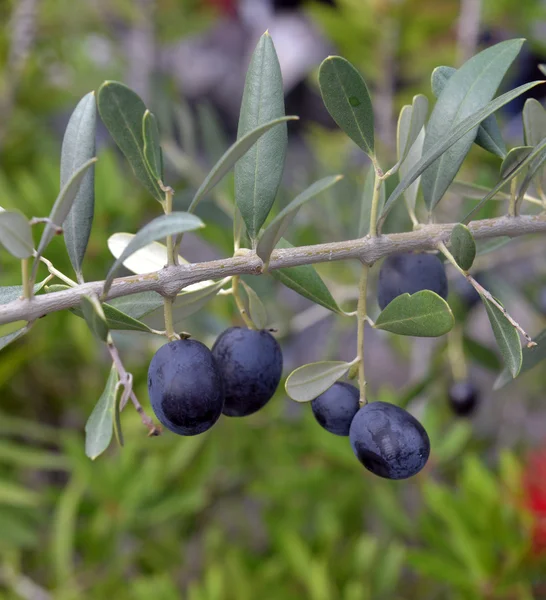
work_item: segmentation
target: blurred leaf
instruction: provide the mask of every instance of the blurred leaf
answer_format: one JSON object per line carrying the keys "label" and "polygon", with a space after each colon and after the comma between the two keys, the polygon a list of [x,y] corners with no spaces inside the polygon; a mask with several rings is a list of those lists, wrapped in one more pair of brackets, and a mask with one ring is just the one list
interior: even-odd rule
{"label": "blurred leaf", "polygon": [[0,463],[6,463],[13,466],[41,470],[53,471],[68,470],[67,458],[64,456],[52,451],[47,451],[42,448],[27,447],[14,444],[6,440],[0,440]]}
{"label": "blurred leaf", "polygon": [[[167,249],[166,245],[157,242],[153,242],[134,252],[128,259],[123,262],[124,267],[136,274],[145,274],[157,271],[162,269],[168,264]],[[126,233],[117,233],[112,235],[108,239],[108,246],[110,251],[115,258],[119,258],[134,238],[136,234]],[[196,290],[210,286],[214,282],[211,280],[204,281],[189,285],[184,288],[184,292]],[[190,264],[182,256],[178,255],[179,264]]]}
{"label": "blurred leaf", "polygon": [[298,402],[308,402],[314,399],[331,387],[334,383],[346,374],[351,366],[351,363],[339,361],[322,361],[301,366],[293,371],[288,377],[285,384],[286,391],[290,398]]}
{"label": "blurred leaf", "polygon": [[[188,210],[193,212],[199,203],[221,180],[236,164],[236,170],[245,156],[255,156],[257,144],[267,138],[266,133],[273,128],[280,129],[277,126],[299,118],[292,116],[288,116],[267,122],[254,129],[250,130],[246,135],[240,137],[224,154],[211,170],[195,194]],[[243,214],[246,224],[246,216],[250,219],[254,218],[252,211],[256,205],[256,219],[260,220],[265,209],[266,194],[272,192],[266,192],[264,186],[266,179],[261,185],[257,186],[256,194],[261,194],[257,196],[240,195],[236,195],[237,205]],[[267,155],[262,156],[263,160],[272,161],[273,157]],[[260,228],[271,207],[270,205],[260,224]],[[245,172],[240,176],[244,178],[249,174]],[[265,167],[261,166],[257,170],[261,171]],[[249,178],[244,181],[250,182]],[[253,152],[249,151],[254,147]],[[248,186],[249,182],[243,185]]]}
{"label": "blurred leaf", "polygon": [[409,186],[439,157],[464,136],[470,132],[487,117],[515,98],[543,82],[536,81],[518,87],[498,97],[465,119],[448,132],[444,132],[437,142],[426,151],[423,151],[423,156],[410,172],[403,178],[389,197],[382,212],[381,222],[385,219],[394,203]]}
{"label": "blurred leaf", "polygon": [[429,290],[423,290],[413,294],[402,294],[389,303],[376,319],[375,328],[385,330],[400,335],[424,337],[437,337],[443,335],[452,329],[454,322],[452,313],[446,301],[435,293]]}
{"label": "blurred leaf", "polygon": [[[172,311],[173,317],[173,326],[178,327],[184,319],[199,311],[208,302],[214,298],[223,287],[229,282],[231,278],[225,278],[217,282],[213,282],[205,287],[200,288],[189,291],[184,290],[178,294],[173,303]],[[142,316],[150,326],[157,329],[164,328],[164,318],[163,301],[160,306],[153,312],[148,313]]]}
{"label": "blurred leaf", "polygon": [[495,372],[498,372],[502,365],[496,353],[489,348],[471,338],[465,336],[463,340],[463,344],[465,355],[466,356],[473,361],[479,364],[483,367]]}
{"label": "blurred leaf", "polygon": [[518,333],[506,318],[503,312],[486,298],[482,296],[482,300],[484,304],[498,345],[507,367],[513,378],[517,376],[520,371],[522,363],[522,350]]}
{"label": "blurred leaf", "polygon": [[522,164],[533,150],[532,146],[519,146],[511,149],[501,163],[500,171],[500,175],[503,179],[507,177]]}
{"label": "blurred leaf", "polygon": [[399,163],[403,162],[422,131],[425,123],[428,112],[428,100],[426,96],[419,94],[413,97],[413,101],[411,106],[407,105],[403,107],[400,113],[397,130],[397,154]]}
{"label": "blurred leaf", "polygon": [[159,216],[147,224],[138,232],[115,262],[108,273],[104,286],[103,294],[107,293],[117,270],[124,262],[128,258],[138,250],[157,240],[165,238],[170,235],[194,230],[205,226],[198,217],[186,212],[172,212],[172,213]]}
{"label": "blurred leaf", "polygon": [[[479,125],[475,143],[498,157],[503,158],[506,154],[506,147],[496,120],[495,115],[490,115]],[[431,80],[433,93],[437,99],[450,77],[456,72],[456,68],[445,66],[441,66],[434,69]]]}
{"label": "blurred leaf", "polygon": [[452,229],[451,240],[451,251],[457,263],[464,271],[468,271],[471,267],[474,261],[476,254],[476,244],[472,234],[468,228],[464,225],[459,223]]}
{"label": "blurred leaf", "polygon": [[[235,165],[235,198],[251,239],[255,239],[267,217],[275,199],[282,177],[288,140],[287,135],[287,127],[283,124],[274,129],[257,142],[250,151],[241,153],[242,158]],[[283,84],[280,66],[273,42],[267,31],[260,39],[254,51],[247,71],[239,119],[237,138],[239,143],[248,138],[249,133],[268,122],[281,119],[285,115]]]}
{"label": "blurred leaf", "polygon": [[473,434],[472,426],[468,422],[457,421],[453,425],[439,440],[435,446],[434,453],[436,459],[440,464],[460,457],[463,452],[465,447],[471,439]]}
{"label": "blurred leaf", "polygon": [[152,176],[158,181],[163,181],[163,162],[158,125],[155,115],[148,110],[146,110],[143,116],[142,121],[143,152],[146,164]]}
{"label": "blurred leaf", "polygon": [[37,251],[37,257],[34,263],[34,275],[39,264],[38,259],[43,253],[45,249],[51,241],[56,233],[56,228],[62,226],[75,202],[82,182],[89,169],[97,162],[97,158],[92,158],[79,167],[74,172],[67,181],[60,192],[49,215],[49,220],[44,229]]}
{"label": "blurred leaf", "polygon": [[[70,118],[64,134],[61,153],[61,188],[63,188],[80,167],[95,156],[96,108],[95,92],[90,92],[81,99]],[[94,187],[94,167],[92,166],[84,175],[70,211],[62,224],[65,241],[70,260],[80,282],[83,282],[82,269],[82,264],[87,247],[93,221],[95,196]]]}
{"label": "blurred leaf", "polygon": [[205,101],[197,104],[197,119],[205,153],[209,161],[217,162],[223,154],[228,145],[221,121],[218,116],[217,112],[210,103]]}
{"label": "blurred leaf", "polygon": [[242,284],[248,297],[249,305],[249,314],[252,321],[260,331],[266,327],[268,320],[266,309],[256,292],[247,284],[241,280],[241,284]]}
{"label": "blurred leaf", "polygon": [[428,551],[410,550],[408,557],[408,563],[412,567],[422,576],[429,577],[444,584],[449,584],[459,589],[475,591],[475,588],[468,576],[467,570],[463,565],[458,564],[448,557],[442,555],[438,555],[433,551]]}
{"label": "blurred leaf", "polygon": [[314,183],[301,193],[282,210],[271,222],[263,232],[259,240],[256,250],[257,255],[265,262],[269,259],[271,253],[295,217],[298,211],[303,204],[315,197],[322,192],[328,189],[336,183],[341,180],[343,176],[339,175],[326,177]]}
{"label": "blurred leaf", "polygon": [[94,460],[107,449],[111,441],[113,432],[115,407],[118,399],[118,391],[119,375],[114,365],[112,365],[106,385],[85,426],[86,437],[85,444],[85,452],[88,457]]}
{"label": "blurred leaf", "polygon": [[[502,42],[484,50],[467,61],[450,77],[438,98],[428,122],[423,151],[425,155],[440,141],[444,140],[446,136],[454,131],[455,127],[471,115],[485,106],[491,101],[506,72],[519,53],[524,40],[517,39]],[[462,163],[476,137],[478,124],[461,139],[454,144],[423,173],[421,183],[426,205],[430,212],[443,196],[459,170]]]}
{"label": "blurred leaf", "polygon": [[[372,201],[374,192],[375,178],[375,171],[372,165],[368,171],[364,183],[361,199],[361,208],[359,224],[358,237],[363,237],[368,234],[370,226]],[[378,207],[378,215],[380,212],[380,207],[384,204],[386,195],[385,186],[385,182],[381,182],[380,197]]]}
{"label": "blurred leaf", "polygon": [[122,83],[111,81],[105,81],[98,90],[97,104],[101,119],[112,137],[125,156],[136,176],[152,196],[160,202],[164,202],[164,193],[161,189],[157,180],[151,172],[147,164],[144,152],[143,125],[143,119],[147,109],[140,97],[133,91]]}
{"label": "blurred leaf", "polygon": [[[448,190],[465,198],[476,199],[480,199],[490,192],[490,188],[472,183],[455,180],[451,184]],[[499,190],[496,195],[502,200],[510,200],[510,195]]]}
{"label": "blurred leaf", "polygon": [[381,554],[381,558],[378,565],[374,568],[375,576],[375,584],[376,593],[380,595],[384,595],[388,593],[392,594],[396,589],[399,583],[401,572],[406,560],[406,551],[404,547],[395,542],[391,542]]}
{"label": "blurred leaf", "polygon": [[480,240],[476,242],[476,256],[480,256],[494,251],[504,246],[513,240],[512,238],[505,236],[501,236],[501,237],[493,239]]}
{"label": "blurred leaf", "polygon": [[[321,278],[312,265],[304,265],[303,266],[293,267],[270,271],[271,275],[285,285],[299,294],[315,303],[320,305],[334,312],[341,312],[336,302]],[[278,248],[293,248],[291,244],[282,238],[278,244]]]}
{"label": "blurred leaf", "polygon": [[91,332],[101,341],[106,342],[108,338],[109,331],[104,312],[100,303],[96,297],[90,296],[82,296],[80,303],[83,316]]}
{"label": "blurred leaf", "polygon": [[368,89],[364,80],[356,68],[347,60],[338,56],[330,56],[321,63],[319,71],[319,85],[324,103],[329,113],[341,129],[370,157],[374,156],[374,117],[372,104]]}
{"label": "blurred leaf", "polygon": [[0,478],[0,507],[7,505],[18,507],[22,507],[37,506],[40,502],[40,497],[39,493],[16,484],[4,479]]}
{"label": "blurred leaf", "polygon": [[32,256],[33,252],[33,242],[31,228],[29,223],[26,217],[20,213],[8,211],[0,211],[0,242],[8,252],[18,259],[26,259]]}
{"label": "blurred leaf", "polygon": [[[521,375],[533,368],[541,362],[546,359],[546,329],[533,339],[538,345],[530,348],[526,347],[522,349],[522,360],[521,367],[518,374]],[[503,387],[508,383],[512,381],[514,377],[507,365],[504,369],[500,374],[494,384],[494,389],[497,390]]]}
{"label": "blurred leaf", "polygon": [[0,351],[7,346],[7,345],[23,336],[28,330],[26,326],[22,328],[1,337],[0,338]]}

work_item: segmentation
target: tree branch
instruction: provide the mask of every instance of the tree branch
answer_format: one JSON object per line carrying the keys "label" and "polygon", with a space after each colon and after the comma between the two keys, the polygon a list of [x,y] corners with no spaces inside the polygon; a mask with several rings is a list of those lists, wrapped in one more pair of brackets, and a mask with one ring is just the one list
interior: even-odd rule
{"label": "tree branch", "polygon": [[[455,224],[425,225],[416,231],[379,236],[375,238],[366,237],[354,240],[275,250],[269,262],[269,270],[340,260],[357,259],[369,265],[388,255],[399,252],[436,250],[439,243],[448,241]],[[261,275],[263,264],[261,260],[252,250],[240,251],[241,255],[214,261],[167,267],[157,272],[120,278],[115,280],[108,294],[109,299],[147,291],[154,291],[163,295],[172,296],[188,285],[206,280],[244,274]],[[32,321],[51,313],[78,305],[83,295],[101,295],[104,281],[80,284],[68,290],[36,296],[31,301],[22,299],[0,306],[0,325],[21,320]],[[529,234],[546,232],[546,214],[535,216],[503,217],[470,222],[468,226],[476,240],[505,236],[514,237]]]}

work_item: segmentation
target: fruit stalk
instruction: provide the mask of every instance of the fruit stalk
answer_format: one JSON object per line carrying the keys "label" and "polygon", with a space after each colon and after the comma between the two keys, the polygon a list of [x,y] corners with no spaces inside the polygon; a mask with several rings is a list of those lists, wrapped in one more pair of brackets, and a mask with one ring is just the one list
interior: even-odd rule
{"label": "fruit stalk", "polygon": [[242,299],[240,295],[240,291],[239,284],[240,279],[239,276],[234,276],[232,280],[232,294],[234,298],[236,305],[243,320],[246,326],[250,329],[257,330],[255,325],[249,316]]}
{"label": "fruit stalk", "polygon": [[[179,338],[174,331],[172,311],[173,303],[175,296],[164,296],[164,313],[165,329],[169,342]],[[175,246],[177,247],[172,236],[167,236],[166,240],[167,244],[167,250],[168,266],[172,266],[176,265],[178,261],[175,259]],[[173,197],[173,190],[169,187],[164,187],[165,196],[164,211],[167,215],[172,213]]]}
{"label": "fruit stalk", "polygon": [[363,405],[367,403],[366,396],[365,363],[364,365],[364,339],[365,325],[367,318],[367,290],[369,267],[364,264],[359,285],[359,297],[357,309],[357,348],[359,360],[358,367],[358,375],[360,394],[360,404]]}

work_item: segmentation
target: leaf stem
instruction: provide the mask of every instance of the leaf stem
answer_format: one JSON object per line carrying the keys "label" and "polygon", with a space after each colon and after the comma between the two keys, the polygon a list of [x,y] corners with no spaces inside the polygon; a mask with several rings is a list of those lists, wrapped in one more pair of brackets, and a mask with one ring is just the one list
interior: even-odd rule
{"label": "leaf stem", "polygon": [[47,267],[50,274],[53,275],[71,287],[78,287],[79,284],[65,275],[60,271],[56,269],[50,261],[42,256],[40,256],[40,261],[44,263]]}
{"label": "leaf stem", "polygon": [[232,294],[240,314],[246,326],[250,329],[256,330],[257,328],[248,314],[243,301],[240,295],[240,287],[239,289],[240,277],[235,275],[232,279]]}
{"label": "leaf stem", "polygon": [[358,366],[358,375],[360,394],[360,404],[361,406],[367,403],[366,394],[365,363],[364,365],[364,340],[365,324],[367,320],[367,290],[369,267],[368,265],[363,265],[359,286],[359,295],[357,311],[357,349],[359,361]]}
{"label": "leaf stem", "polygon": [[491,294],[491,293],[478,283],[469,273],[464,271],[458,264],[443,242],[439,242],[438,248],[455,268],[459,271],[476,290],[480,295],[481,297],[485,298],[502,312],[504,316],[514,328],[518,330],[522,336],[526,339],[528,349],[537,345],[532,339],[531,337],[507,311]]}
{"label": "leaf stem", "polygon": [[23,298],[30,300],[32,296],[33,288],[30,281],[30,272],[29,257],[21,260],[22,281],[23,291]]}

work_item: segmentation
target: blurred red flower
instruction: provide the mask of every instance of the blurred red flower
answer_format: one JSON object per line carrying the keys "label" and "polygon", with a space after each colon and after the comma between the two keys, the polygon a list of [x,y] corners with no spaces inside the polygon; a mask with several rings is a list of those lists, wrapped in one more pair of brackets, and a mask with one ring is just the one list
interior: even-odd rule
{"label": "blurred red flower", "polygon": [[546,553],[546,448],[542,448],[533,452],[529,456],[523,472],[523,482],[524,494],[526,505],[533,517],[533,550],[535,555]]}

